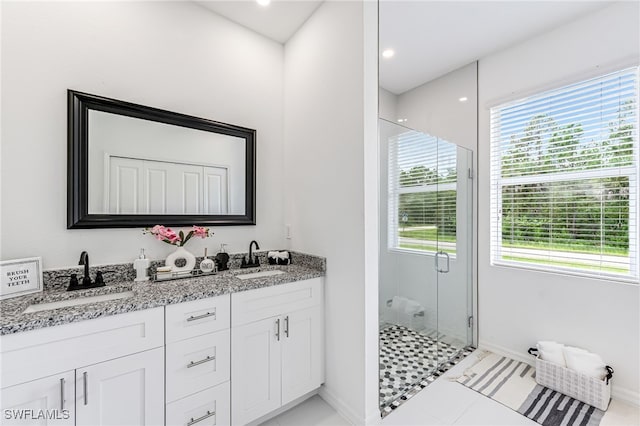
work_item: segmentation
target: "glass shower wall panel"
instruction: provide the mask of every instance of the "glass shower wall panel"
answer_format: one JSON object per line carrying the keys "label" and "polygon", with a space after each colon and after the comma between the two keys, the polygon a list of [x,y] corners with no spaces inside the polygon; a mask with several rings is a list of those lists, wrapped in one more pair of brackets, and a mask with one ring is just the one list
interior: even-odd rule
{"label": "glass shower wall panel", "polygon": [[471,310],[472,208],[472,155],[471,151],[433,136],[381,119],[379,123],[380,151],[380,300],[380,395],[381,407],[388,405],[430,375],[442,364],[447,362],[472,342],[472,329],[468,323]]}
{"label": "glass shower wall panel", "polygon": [[472,152],[455,144],[439,139],[438,144],[438,221],[437,239],[438,249],[435,267],[438,272],[438,351],[441,359],[446,361],[457,354],[461,349],[472,344],[472,329],[470,319],[472,308],[471,300],[472,294],[471,280],[472,250],[472,159]]}

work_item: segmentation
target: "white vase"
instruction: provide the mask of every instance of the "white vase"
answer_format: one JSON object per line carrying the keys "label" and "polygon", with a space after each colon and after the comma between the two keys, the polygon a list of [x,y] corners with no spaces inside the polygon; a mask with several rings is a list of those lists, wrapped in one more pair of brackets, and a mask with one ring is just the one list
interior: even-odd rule
{"label": "white vase", "polygon": [[[190,272],[194,268],[196,263],[196,259],[194,255],[181,246],[177,246],[175,251],[166,257],[165,266],[169,266],[172,268],[172,272],[181,273]],[[184,259],[186,263],[183,267],[178,267],[175,262],[179,259]]]}

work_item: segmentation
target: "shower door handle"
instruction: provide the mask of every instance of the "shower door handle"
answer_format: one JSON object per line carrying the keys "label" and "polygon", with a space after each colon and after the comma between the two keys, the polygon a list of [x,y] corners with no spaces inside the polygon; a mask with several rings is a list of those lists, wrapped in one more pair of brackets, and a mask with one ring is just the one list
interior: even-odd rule
{"label": "shower door handle", "polygon": [[[437,251],[435,257],[435,265],[437,272],[442,273],[448,273],[450,269],[450,259],[449,254],[443,251]],[[440,256],[442,256],[446,259],[446,263],[445,268],[441,268],[440,265]]]}

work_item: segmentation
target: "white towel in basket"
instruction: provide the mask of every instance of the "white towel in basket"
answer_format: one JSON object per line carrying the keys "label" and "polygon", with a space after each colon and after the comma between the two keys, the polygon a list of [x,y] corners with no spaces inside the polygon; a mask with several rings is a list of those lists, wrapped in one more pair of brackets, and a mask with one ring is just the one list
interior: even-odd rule
{"label": "white towel in basket", "polygon": [[564,345],[553,341],[539,341],[536,345],[539,355],[541,359],[561,366],[566,368],[566,363],[565,358],[563,353]]}
{"label": "white towel in basket", "polygon": [[566,346],[563,350],[567,368],[586,375],[602,380],[604,379],[607,373],[606,366],[599,355],[591,353],[584,349]]}

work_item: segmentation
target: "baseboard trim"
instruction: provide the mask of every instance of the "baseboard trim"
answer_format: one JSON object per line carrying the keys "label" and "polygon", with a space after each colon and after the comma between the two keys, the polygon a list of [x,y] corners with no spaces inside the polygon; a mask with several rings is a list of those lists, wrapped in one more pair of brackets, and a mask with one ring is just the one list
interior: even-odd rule
{"label": "baseboard trim", "polygon": [[478,349],[482,349],[490,351],[500,355],[509,357],[518,361],[526,363],[533,366],[535,365],[535,358],[527,353],[514,351],[508,348],[490,343],[480,340],[478,345]]}
{"label": "baseboard trim", "polygon": [[318,393],[318,395],[334,409],[344,418],[353,425],[363,425],[368,424],[365,420],[359,416],[341,399],[323,385]]}
{"label": "baseboard trim", "polygon": [[[487,350],[503,356],[509,357],[518,361],[524,362],[531,365],[535,365],[535,361],[533,357],[524,352],[519,352],[481,340],[479,342],[478,348]],[[640,406],[640,393],[629,390],[616,385],[614,380],[612,388],[612,399],[618,400],[636,406]]]}
{"label": "baseboard trim", "polygon": [[622,388],[617,386],[613,382],[612,393],[612,399],[622,401],[635,406],[640,407],[640,393],[632,391],[626,388]]}

